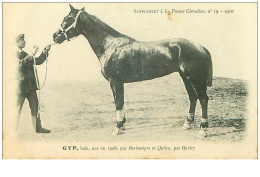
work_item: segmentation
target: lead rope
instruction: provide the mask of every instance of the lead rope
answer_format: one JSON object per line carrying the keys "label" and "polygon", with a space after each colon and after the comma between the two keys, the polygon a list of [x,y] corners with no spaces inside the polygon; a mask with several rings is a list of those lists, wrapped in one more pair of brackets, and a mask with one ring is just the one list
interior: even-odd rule
{"label": "lead rope", "polygon": [[[35,79],[36,81],[36,86],[38,90],[39,88],[39,83],[37,71],[36,64],[36,60],[34,55],[32,56],[33,58],[33,62],[34,60],[33,66]],[[37,95],[38,97],[38,111],[37,112],[36,119],[39,118],[40,114],[40,94],[39,92],[39,96]],[[37,122],[36,124],[37,120],[35,120],[35,128],[37,132]],[[37,91],[36,93],[37,94]]]}
{"label": "lead rope", "polygon": [[46,54],[46,59],[45,72],[45,76],[44,81],[41,87],[40,84],[38,76],[36,64],[36,60],[34,54],[33,56],[34,66],[33,64],[35,78],[36,80],[36,84],[38,91],[38,109],[36,117],[37,116],[36,118],[39,118],[40,114],[40,92],[42,88],[43,88],[46,82],[47,76],[47,70],[48,72],[47,67],[48,55],[46,52],[45,56]]}

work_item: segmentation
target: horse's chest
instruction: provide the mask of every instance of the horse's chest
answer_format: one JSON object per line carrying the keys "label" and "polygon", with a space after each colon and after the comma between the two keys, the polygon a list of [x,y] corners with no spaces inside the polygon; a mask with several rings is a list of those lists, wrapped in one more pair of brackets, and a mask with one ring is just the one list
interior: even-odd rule
{"label": "horse's chest", "polygon": [[112,67],[116,67],[117,65],[113,63],[111,63],[111,59],[112,58],[103,56],[100,60],[101,70],[102,73],[105,78],[107,79],[111,77],[111,74],[114,75],[113,73],[115,73],[117,69]]}
{"label": "horse's chest", "polygon": [[106,75],[106,73],[105,69],[107,66],[107,60],[105,58],[101,58],[100,60],[101,70],[102,74],[105,75]]}

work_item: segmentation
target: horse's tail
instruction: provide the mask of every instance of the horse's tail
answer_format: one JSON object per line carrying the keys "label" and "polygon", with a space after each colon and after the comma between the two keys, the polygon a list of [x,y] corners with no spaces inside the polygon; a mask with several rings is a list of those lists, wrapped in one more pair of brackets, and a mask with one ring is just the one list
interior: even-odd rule
{"label": "horse's tail", "polygon": [[211,87],[212,85],[213,72],[213,68],[212,64],[213,66],[211,56],[209,52],[206,48],[203,49],[205,50],[207,54],[207,58],[208,66],[207,71],[206,75],[207,73],[207,78],[206,83],[208,87]]}

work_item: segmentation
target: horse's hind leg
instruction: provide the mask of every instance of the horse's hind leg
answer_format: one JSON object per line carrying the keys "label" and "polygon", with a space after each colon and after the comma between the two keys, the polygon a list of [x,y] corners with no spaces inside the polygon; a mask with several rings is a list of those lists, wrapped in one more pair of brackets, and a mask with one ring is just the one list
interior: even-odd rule
{"label": "horse's hind leg", "polygon": [[190,80],[181,72],[179,72],[179,73],[182,78],[186,89],[189,96],[190,104],[189,115],[188,115],[186,120],[183,125],[183,129],[189,129],[191,128],[191,124],[194,123],[194,119],[195,111],[197,100],[197,95],[194,87]]}
{"label": "horse's hind leg", "polygon": [[207,114],[208,108],[208,99],[209,99],[206,92],[207,92],[207,89],[206,82],[202,81],[199,81],[194,83],[196,92],[198,95],[199,100],[202,108],[202,116],[200,125],[200,129],[201,129],[198,134],[198,136],[202,137],[206,137],[207,135],[206,131],[208,127],[208,112]]}
{"label": "horse's hind leg", "polygon": [[124,124],[126,121],[126,120],[123,109],[124,103],[124,84],[121,82],[110,78],[109,80],[111,89],[112,89],[113,94],[115,102],[117,117],[117,124],[115,128],[113,129],[112,133],[113,135],[117,135],[121,134],[121,130],[124,128]]}

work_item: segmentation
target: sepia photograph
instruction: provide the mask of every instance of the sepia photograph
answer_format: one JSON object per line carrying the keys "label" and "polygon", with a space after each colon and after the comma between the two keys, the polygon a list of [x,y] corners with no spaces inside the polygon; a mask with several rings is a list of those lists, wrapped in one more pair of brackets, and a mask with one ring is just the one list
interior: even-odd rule
{"label": "sepia photograph", "polygon": [[3,159],[10,159],[257,159],[257,27],[257,3],[53,3],[6,3],[2,4],[3,10]]}

